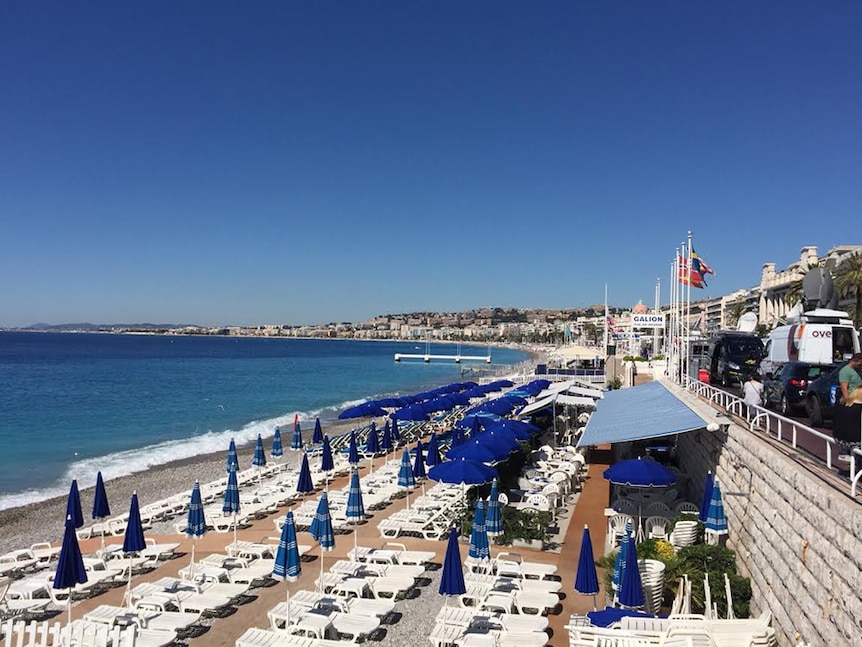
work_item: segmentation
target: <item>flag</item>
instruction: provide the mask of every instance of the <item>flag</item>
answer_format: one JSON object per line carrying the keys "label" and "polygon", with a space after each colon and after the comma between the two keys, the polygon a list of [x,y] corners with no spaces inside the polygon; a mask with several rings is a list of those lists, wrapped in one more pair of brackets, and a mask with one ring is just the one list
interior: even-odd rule
{"label": "flag", "polygon": [[703,288],[705,284],[702,273],[697,270],[693,258],[692,267],[690,270],[689,268],[687,259],[680,256],[679,259],[679,268],[678,281],[683,284],[687,284],[697,288]]}
{"label": "flag", "polygon": [[714,271],[703,259],[699,258],[693,247],[691,249],[691,264],[693,273],[695,272],[699,273],[703,284],[706,285],[704,278],[707,274],[716,275]]}

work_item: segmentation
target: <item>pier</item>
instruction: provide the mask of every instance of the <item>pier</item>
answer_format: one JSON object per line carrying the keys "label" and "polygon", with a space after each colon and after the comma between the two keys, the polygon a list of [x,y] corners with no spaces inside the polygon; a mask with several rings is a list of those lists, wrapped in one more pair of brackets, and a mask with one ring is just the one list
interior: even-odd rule
{"label": "pier", "polygon": [[399,363],[402,359],[420,359],[427,363],[433,360],[454,360],[455,363],[460,363],[463,361],[480,361],[490,364],[492,361],[490,354],[485,356],[460,355],[428,354],[430,353],[418,354],[395,353],[394,360]]}

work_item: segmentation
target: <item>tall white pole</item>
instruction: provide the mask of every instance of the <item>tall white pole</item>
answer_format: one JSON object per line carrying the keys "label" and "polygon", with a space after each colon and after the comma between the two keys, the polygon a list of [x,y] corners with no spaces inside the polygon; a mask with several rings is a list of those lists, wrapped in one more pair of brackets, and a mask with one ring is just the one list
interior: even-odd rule
{"label": "tall white pole", "polygon": [[690,345],[688,342],[691,334],[690,325],[691,314],[692,264],[692,234],[690,230],[688,232],[688,243],[687,247],[688,257],[688,273],[689,280],[687,286],[686,324],[686,338],[687,342],[685,348],[685,374],[688,375],[690,354]]}
{"label": "tall white pole", "polygon": [[[660,352],[659,349],[660,328],[653,328],[653,346],[652,353],[653,357]],[[657,278],[655,292],[655,307],[654,311],[656,315],[660,314],[660,278]]]}

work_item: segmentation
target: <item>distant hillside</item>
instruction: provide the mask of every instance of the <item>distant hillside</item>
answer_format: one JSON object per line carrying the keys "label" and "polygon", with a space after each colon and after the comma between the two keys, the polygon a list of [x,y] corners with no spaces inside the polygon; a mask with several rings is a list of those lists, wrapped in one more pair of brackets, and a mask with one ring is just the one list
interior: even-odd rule
{"label": "distant hillside", "polygon": [[30,330],[53,331],[81,331],[88,332],[111,331],[125,330],[142,331],[151,331],[168,330],[186,327],[189,324],[169,324],[165,323],[159,324],[152,323],[108,324],[78,323],[48,324],[46,323],[36,323],[26,328]]}

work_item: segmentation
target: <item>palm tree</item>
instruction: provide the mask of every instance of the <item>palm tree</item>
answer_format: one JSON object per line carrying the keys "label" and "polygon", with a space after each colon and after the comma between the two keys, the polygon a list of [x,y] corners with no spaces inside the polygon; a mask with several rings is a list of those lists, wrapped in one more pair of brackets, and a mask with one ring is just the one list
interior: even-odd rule
{"label": "palm tree", "polygon": [[784,295],[784,299],[789,309],[794,306],[800,301],[803,295],[802,286],[802,280],[794,281],[787,289]]}
{"label": "palm tree", "polygon": [[733,327],[737,325],[741,316],[745,313],[746,308],[744,302],[736,302],[731,306],[727,315],[727,322],[728,328]]}
{"label": "palm tree", "polygon": [[854,254],[842,262],[836,269],[834,275],[834,283],[841,297],[855,299],[851,314],[853,318],[854,324],[857,328],[862,324],[862,255]]}

